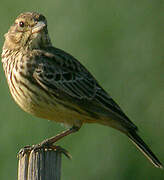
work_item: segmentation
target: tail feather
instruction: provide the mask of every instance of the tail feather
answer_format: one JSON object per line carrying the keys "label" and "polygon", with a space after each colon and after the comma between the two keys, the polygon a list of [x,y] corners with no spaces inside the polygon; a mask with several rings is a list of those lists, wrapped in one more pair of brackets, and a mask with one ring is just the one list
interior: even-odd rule
{"label": "tail feather", "polygon": [[150,149],[140,137],[134,130],[133,132],[131,131],[127,134],[130,139],[136,146],[148,159],[155,167],[159,168],[163,168],[162,164],[161,163],[158,159]]}

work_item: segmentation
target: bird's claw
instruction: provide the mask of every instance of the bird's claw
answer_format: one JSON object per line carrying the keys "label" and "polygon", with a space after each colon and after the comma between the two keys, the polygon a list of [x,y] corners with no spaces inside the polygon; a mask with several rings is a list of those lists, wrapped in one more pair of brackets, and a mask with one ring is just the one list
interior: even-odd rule
{"label": "bird's claw", "polygon": [[21,149],[20,150],[17,155],[18,159],[20,156],[22,157],[26,154],[30,153],[32,151],[32,147],[34,146],[28,146],[30,145],[26,146]]}
{"label": "bird's claw", "polygon": [[67,158],[72,159],[72,157],[68,151],[60,146],[55,146],[57,145],[50,144],[46,142],[44,143],[43,141],[42,143],[30,146],[26,146],[19,151],[17,157],[19,157],[17,158],[22,157],[26,154],[30,154],[31,151],[37,152],[42,150],[46,151],[48,150],[57,151],[64,154]]}

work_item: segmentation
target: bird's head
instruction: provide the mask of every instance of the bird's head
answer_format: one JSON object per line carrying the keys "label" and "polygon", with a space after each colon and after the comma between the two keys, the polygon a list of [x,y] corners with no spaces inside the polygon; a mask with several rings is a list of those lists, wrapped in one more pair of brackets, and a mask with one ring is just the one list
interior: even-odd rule
{"label": "bird's head", "polygon": [[47,27],[47,23],[46,18],[42,15],[38,13],[32,12],[27,12],[19,15],[16,19],[14,23],[10,28],[8,32],[8,33],[5,34],[5,39],[4,48],[7,49],[11,49],[11,50],[23,48],[24,49],[38,49],[46,47],[51,45],[50,39],[48,33]]}

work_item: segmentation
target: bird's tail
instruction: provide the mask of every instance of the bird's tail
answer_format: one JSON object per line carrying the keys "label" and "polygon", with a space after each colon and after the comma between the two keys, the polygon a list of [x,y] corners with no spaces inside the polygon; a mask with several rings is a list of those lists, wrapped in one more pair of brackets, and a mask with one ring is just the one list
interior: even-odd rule
{"label": "bird's tail", "polygon": [[154,166],[158,168],[163,168],[162,164],[160,162],[154,154],[145,143],[135,131],[131,131],[127,134],[130,139],[139,150],[146,156],[151,163],[153,163]]}

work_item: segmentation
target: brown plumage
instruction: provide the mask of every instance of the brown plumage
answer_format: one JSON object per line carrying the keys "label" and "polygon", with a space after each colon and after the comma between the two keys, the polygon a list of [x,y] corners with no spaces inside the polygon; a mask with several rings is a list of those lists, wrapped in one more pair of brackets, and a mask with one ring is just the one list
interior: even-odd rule
{"label": "brown plumage", "polygon": [[162,165],[150,149],[137,134],[137,128],[123,112],[120,108],[113,100],[103,89],[96,80],[79,61],[69,54],[59,49],[52,46],[48,33],[46,20],[44,16],[38,13],[33,13],[27,12],[18,16],[14,23],[10,28],[7,34],[5,34],[5,42],[3,47],[2,58],[3,66],[11,94],[18,105],[25,111],[36,116],[47,119],[67,124],[73,127],[71,129],[57,136],[43,142],[42,145],[51,144],[63,137],[76,131],[80,128],[83,123],[97,123],[115,128],[128,136],[132,141],[146,156],[156,167],[162,168]]}

